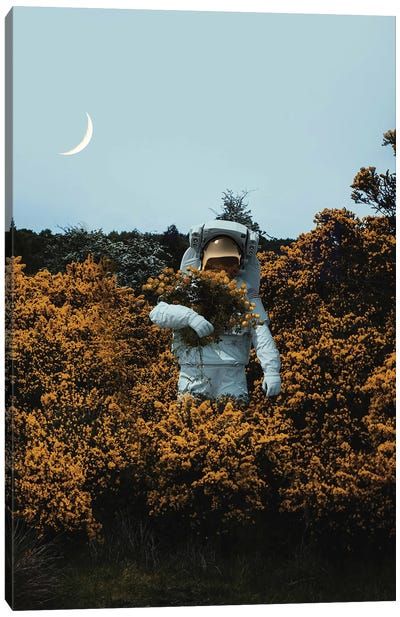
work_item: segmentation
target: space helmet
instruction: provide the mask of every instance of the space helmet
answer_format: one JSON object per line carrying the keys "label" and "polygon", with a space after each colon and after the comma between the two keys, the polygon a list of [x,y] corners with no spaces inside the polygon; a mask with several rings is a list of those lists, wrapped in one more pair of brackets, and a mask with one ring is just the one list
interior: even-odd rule
{"label": "space helmet", "polygon": [[218,264],[227,266],[233,263],[237,263],[239,266],[241,259],[241,252],[236,242],[232,238],[222,235],[214,238],[208,242],[204,248],[202,256],[202,269],[205,270],[209,268],[212,264],[217,262]]}

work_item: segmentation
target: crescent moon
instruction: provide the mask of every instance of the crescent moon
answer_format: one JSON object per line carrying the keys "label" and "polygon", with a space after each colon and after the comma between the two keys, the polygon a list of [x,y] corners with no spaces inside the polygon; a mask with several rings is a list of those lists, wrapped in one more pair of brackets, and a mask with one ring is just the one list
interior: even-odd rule
{"label": "crescent moon", "polygon": [[75,154],[81,151],[88,145],[91,140],[93,133],[93,124],[89,114],[86,112],[88,122],[86,132],[83,138],[79,144],[71,150],[64,152],[58,153],[61,155],[67,156]]}

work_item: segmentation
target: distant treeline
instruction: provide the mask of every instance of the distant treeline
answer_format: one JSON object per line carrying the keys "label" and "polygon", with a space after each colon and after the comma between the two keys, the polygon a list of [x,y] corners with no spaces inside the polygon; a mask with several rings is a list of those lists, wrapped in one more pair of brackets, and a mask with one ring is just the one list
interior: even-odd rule
{"label": "distant treeline", "polygon": [[[10,231],[6,232],[6,256],[21,256],[25,267],[25,274],[34,274],[43,268],[53,273],[64,271],[66,264],[75,261],[84,261],[90,253],[96,259],[105,258],[109,261],[110,269],[116,273],[120,284],[134,286],[142,283],[147,277],[157,273],[164,267],[179,268],[182,256],[189,244],[188,235],[180,232],[173,223],[162,233],[141,232],[137,230],[105,233],[100,229],[89,231],[80,226],[64,228],[57,234],[48,229],[37,232],[25,228],[17,229],[13,224]],[[260,234],[260,250],[280,254],[280,246],[292,244],[293,239],[267,239]]]}

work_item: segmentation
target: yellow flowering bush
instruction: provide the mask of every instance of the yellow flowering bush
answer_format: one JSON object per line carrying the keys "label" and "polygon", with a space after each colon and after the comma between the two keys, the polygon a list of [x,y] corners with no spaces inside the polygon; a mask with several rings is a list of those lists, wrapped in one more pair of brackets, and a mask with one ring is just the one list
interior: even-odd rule
{"label": "yellow flowering bush", "polygon": [[90,537],[99,533],[100,525],[94,514],[98,499],[106,492],[117,493],[121,473],[130,473],[133,488],[136,478],[141,478],[139,450],[139,428],[134,409],[130,407],[130,391],[136,382],[138,370],[143,370],[165,347],[167,339],[148,324],[148,308],[141,297],[135,297],[131,289],[117,287],[114,277],[107,276],[102,264],[97,264],[90,258],[84,262],[69,265],[66,272],[55,275],[42,271],[31,277],[25,276],[19,258],[13,258],[7,266],[9,331],[8,346],[9,401],[8,420],[9,439],[8,468],[13,467],[14,512],[39,529],[71,530],[85,529]]}
{"label": "yellow flowering bush", "polygon": [[[178,368],[170,349],[171,333],[152,324],[148,317],[151,307],[144,296],[119,286],[102,265],[91,260],[70,265],[65,273],[53,275],[45,271],[26,277],[19,258],[12,259],[7,266],[7,355],[8,371],[7,442],[7,490],[14,513],[41,530],[83,531],[90,537],[100,534],[102,520],[121,498],[160,520],[187,521],[190,525],[222,530],[237,522],[260,521],[272,509],[305,522],[308,529],[318,532],[333,530],[348,537],[359,532],[387,536],[394,532],[395,429],[394,420],[395,328],[394,237],[384,217],[359,218],[345,209],[323,211],[316,216],[316,228],[277,253],[261,252],[261,296],[271,318],[271,328],[282,359],[282,393],[269,400],[261,389],[261,370],[253,350],[248,371],[251,398],[248,407],[230,399],[219,403],[188,398],[176,401]],[[176,282],[188,275],[182,294],[188,292],[195,277],[212,287],[214,277],[168,271],[148,283],[154,301],[159,297],[180,302]]]}
{"label": "yellow flowering bush", "polygon": [[149,297],[149,301],[154,303],[157,298],[168,303],[182,305],[191,308],[201,315],[215,327],[211,335],[199,338],[196,332],[188,326],[180,330],[181,337],[185,344],[191,346],[202,346],[219,341],[222,334],[244,328],[250,327],[258,323],[260,315],[252,312],[255,305],[246,299],[247,284],[243,283],[239,289],[235,280],[230,280],[225,271],[202,271],[189,266],[187,272],[177,271],[167,267],[158,277],[150,277],[142,288]]}
{"label": "yellow flowering bush", "polygon": [[287,445],[290,423],[280,416],[262,413],[255,407],[246,408],[231,400],[216,402],[206,401],[200,402],[187,395],[180,400],[167,403],[155,402],[156,411],[148,425],[145,450],[147,459],[145,466],[148,488],[147,499],[151,515],[160,516],[166,513],[177,513],[184,516],[195,525],[212,522],[217,529],[221,530],[232,521],[253,521],[255,514],[268,506],[271,478],[266,469],[266,460],[273,466]]}
{"label": "yellow flowering bush", "polygon": [[277,406],[282,415],[293,419],[292,446],[282,467],[281,510],[301,512],[310,526],[338,528],[351,533],[360,528],[372,532],[380,529],[392,533],[394,529],[394,371],[395,307],[394,267],[395,241],[386,218],[366,217],[361,220],[347,210],[325,210],[317,215],[315,230],[303,235],[290,247],[282,247],[282,256],[266,253],[260,255],[262,274],[261,293],[270,311],[276,343],[281,353],[283,390]]}

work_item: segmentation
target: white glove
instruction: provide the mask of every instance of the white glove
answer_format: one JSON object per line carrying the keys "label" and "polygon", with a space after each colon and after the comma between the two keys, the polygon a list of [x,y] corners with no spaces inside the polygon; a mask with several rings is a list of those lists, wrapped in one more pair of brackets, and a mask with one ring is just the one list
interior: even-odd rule
{"label": "white glove", "polygon": [[265,375],[263,381],[262,387],[264,391],[268,397],[272,396],[276,396],[280,393],[281,389],[281,379],[279,375]]}
{"label": "white glove", "polygon": [[189,318],[188,324],[197,334],[200,338],[211,334],[214,330],[213,325],[209,322],[202,316],[196,313]]}

